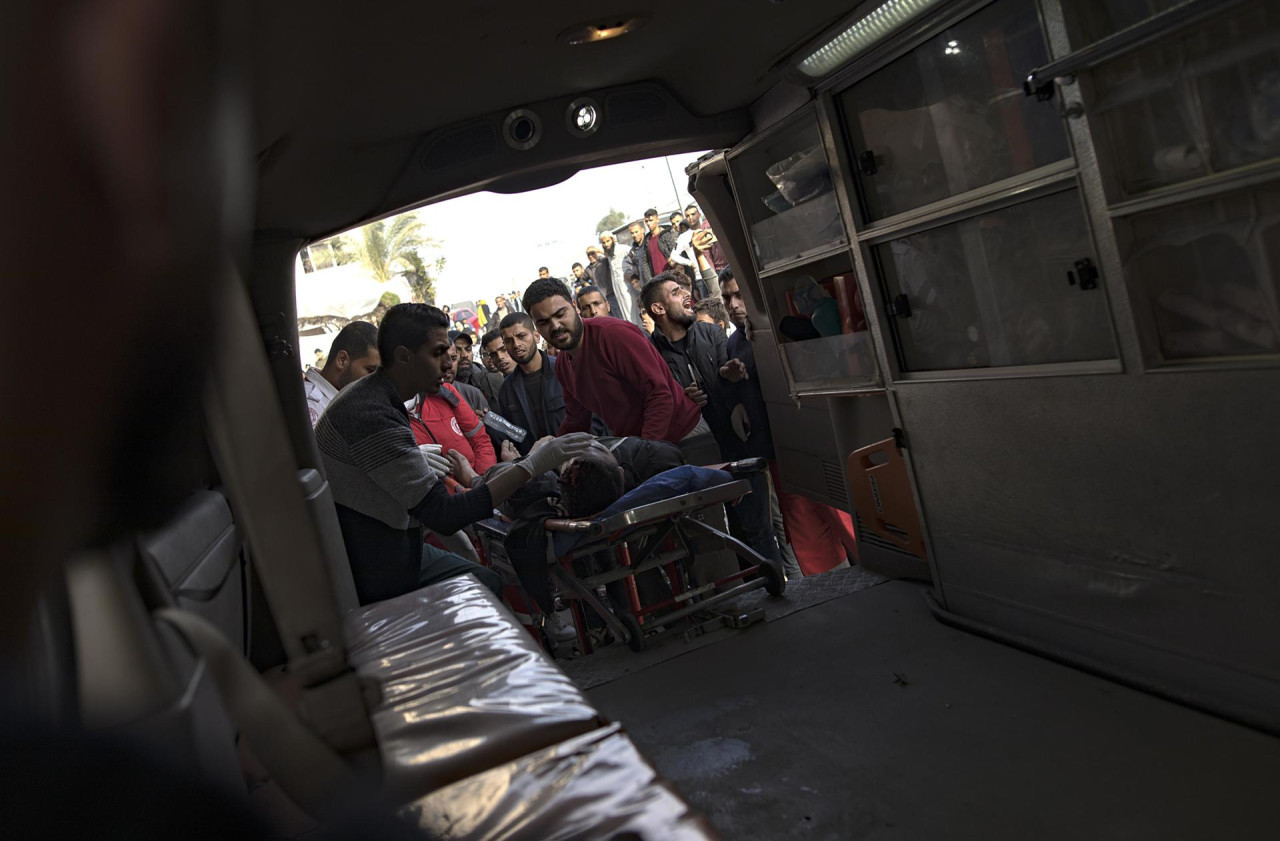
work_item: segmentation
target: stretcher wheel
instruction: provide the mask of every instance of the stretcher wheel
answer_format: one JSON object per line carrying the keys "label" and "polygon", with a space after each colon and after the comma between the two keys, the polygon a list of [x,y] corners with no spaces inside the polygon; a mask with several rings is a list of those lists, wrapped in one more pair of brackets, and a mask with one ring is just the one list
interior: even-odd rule
{"label": "stretcher wheel", "polygon": [[765,586],[766,592],[775,597],[782,596],[785,590],[786,582],[785,578],[779,566],[768,562],[759,564],[760,571],[765,581]]}
{"label": "stretcher wheel", "polygon": [[619,617],[621,622],[628,632],[628,644],[631,649],[636,652],[640,652],[644,650],[646,646],[644,631],[636,617],[630,614],[624,614]]}

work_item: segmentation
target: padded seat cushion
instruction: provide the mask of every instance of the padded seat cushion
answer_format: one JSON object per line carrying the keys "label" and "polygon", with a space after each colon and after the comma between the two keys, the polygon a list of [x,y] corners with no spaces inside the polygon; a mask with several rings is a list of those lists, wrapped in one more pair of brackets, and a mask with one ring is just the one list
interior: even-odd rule
{"label": "padded seat cushion", "polygon": [[550,660],[504,606],[471,576],[463,576],[351,612],[346,619],[350,662],[359,674],[380,685],[383,697],[371,716],[381,749],[385,789],[403,803],[438,788],[598,728],[603,723],[577,687]]}
{"label": "padded seat cushion", "polygon": [[611,725],[456,783],[411,803],[401,815],[421,827],[429,837],[450,841],[468,841],[584,839],[633,839],[647,841],[697,841],[717,837],[704,818],[692,810],[666,781],[662,780],[617,725]]}

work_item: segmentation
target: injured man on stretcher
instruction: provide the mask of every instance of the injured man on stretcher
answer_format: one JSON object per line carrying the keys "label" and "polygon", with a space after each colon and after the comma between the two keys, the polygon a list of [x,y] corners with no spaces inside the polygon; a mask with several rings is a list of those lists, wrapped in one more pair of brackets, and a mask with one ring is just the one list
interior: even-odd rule
{"label": "injured man on stretcher", "polygon": [[[627,503],[629,507],[665,499],[726,481],[731,477],[722,471],[685,465],[680,449],[673,444],[631,437],[609,438],[598,438],[585,453],[566,462],[558,472],[548,471],[525,485],[504,503],[500,510],[512,523],[504,542],[508,559],[519,577],[522,587],[550,621],[556,612],[548,568],[549,559],[562,554],[563,547],[556,547],[542,525],[549,518],[587,519],[600,514],[616,504]],[[642,601],[655,602],[670,598],[671,592],[660,570],[654,569],[637,575],[636,582]],[[623,609],[626,603],[619,581],[606,586],[615,609]],[[501,462],[484,473],[486,482],[513,465]],[[615,562],[604,553],[592,559],[604,565]]]}

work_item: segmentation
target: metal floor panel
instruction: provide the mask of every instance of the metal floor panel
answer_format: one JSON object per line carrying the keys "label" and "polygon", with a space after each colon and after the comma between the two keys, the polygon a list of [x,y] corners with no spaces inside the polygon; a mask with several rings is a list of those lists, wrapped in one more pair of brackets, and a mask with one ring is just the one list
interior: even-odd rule
{"label": "metal floor panel", "polygon": [[1280,824],[1280,740],[940,624],[930,616],[917,585],[889,582],[818,605],[596,688],[588,695],[604,714],[622,722],[647,756],[728,839],[1128,839],[1275,838]]}

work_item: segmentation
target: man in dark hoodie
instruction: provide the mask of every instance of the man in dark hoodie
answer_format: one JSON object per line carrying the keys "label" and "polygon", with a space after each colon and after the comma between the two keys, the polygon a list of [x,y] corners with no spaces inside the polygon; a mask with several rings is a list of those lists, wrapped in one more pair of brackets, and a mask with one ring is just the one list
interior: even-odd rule
{"label": "man in dark hoodie", "polygon": [[[731,417],[746,370],[742,360],[729,359],[724,331],[715,325],[697,321],[693,312],[690,291],[663,273],[646,285],[642,293],[642,303],[656,324],[651,339],[676,380],[700,407],[723,458],[733,460],[748,457],[733,432]],[[762,472],[752,476],[752,493],[727,508],[731,532],[764,557],[781,561],[769,513],[769,487]]]}

